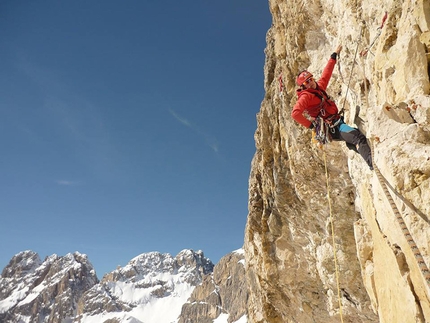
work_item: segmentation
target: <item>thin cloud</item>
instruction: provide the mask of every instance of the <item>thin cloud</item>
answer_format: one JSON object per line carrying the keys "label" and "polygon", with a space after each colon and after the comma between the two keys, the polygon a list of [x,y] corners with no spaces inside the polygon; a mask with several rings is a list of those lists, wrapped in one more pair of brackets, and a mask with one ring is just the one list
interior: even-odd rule
{"label": "thin cloud", "polygon": [[218,153],[219,151],[219,147],[217,141],[216,143],[210,144],[210,146],[213,150],[214,152]]}
{"label": "thin cloud", "polygon": [[[43,106],[40,110],[49,127],[47,130],[60,136],[69,147],[79,161],[87,166],[101,178],[113,178],[118,172],[117,162],[121,157],[109,131],[104,124],[104,109],[93,103],[70,86],[67,81],[63,81],[56,73],[47,68],[42,68],[33,63],[24,56],[21,56],[17,64],[21,71],[27,75],[32,81],[39,85],[44,98]],[[31,139],[40,137],[40,141],[44,139],[44,132],[37,131],[33,134],[27,131]],[[69,186],[78,184],[75,182],[57,181],[58,185]]]}
{"label": "thin cloud", "polygon": [[188,127],[192,127],[191,123],[186,119],[180,116],[173,110],[169,108],[169,111],[172,116],[181,123]]}
{"label": "thin cloud", "polygon": [[199,136],[204,138],[205,142],[215,153],[219,153],[219,144],[217,140],[212,136],[211,136],[200,130],[194,125],[185,118],[176,113],[173,109],[169,108],[169,113],[178,121],[182,124],[190,128],[198,134]]}
{"label": "thin cloud", "polygon": [[57,184],[61,186],[75,186],[80,185],[80,182],[76,181],[61,180],[57,180],[56,183]]}
{"label": "thin cloud", "polygon": [[219,144],[216,138],[209,136],[201,132],[199,132],[205,139],[206,144],[216,153],[220,152],[219,151]]}

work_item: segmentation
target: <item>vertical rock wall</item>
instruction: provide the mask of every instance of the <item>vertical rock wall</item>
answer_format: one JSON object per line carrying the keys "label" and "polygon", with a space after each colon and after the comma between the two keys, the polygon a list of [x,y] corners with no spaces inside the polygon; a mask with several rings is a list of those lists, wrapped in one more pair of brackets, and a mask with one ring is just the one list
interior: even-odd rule
{"label": "vertical rock wall", "polygon": [[[342,142],[333,142],[321,149],[311,142],[311,131],[300,126],[291,119],[290,114],[295,101],[295,77],[301,70],[308,69],[318,77],[334,49],[340,44],[344,46],[327,91],[341,108],[345,107],[345,122],[361,129],[374,144],[375,163],[391,188],[394,200],[426,264],[430,266],[430,82],[430,0],[361,1],[341,0],[292,1],[268,0],[274,23],[267,34],[267,41],[264,84],[266,93],[257,117],[256,146],[249,182],[249,213],[245,236],[245,254],[247,266],[247,279],[250,290],[248,314],[249,322],[340,322],[340,312],[344,322],[430,322],[430,290],[417,261],[374,172],[370,171],[360,156],[348,150]],[[334,218],[335,244],[339,273],[336,277],[330,220],[330,212]],[[326,157],[329,190],[327,190],[324,156]],[[388,15],[384,25],[380,28],[386,11]],[[341,300],[339,307],[337,281]],[[328,194],[331,202],[331,213],[328,201]]]}
{"label": "vertical rock wall", "polygon": [[222,314],[227,315],[229,323],[237,321],[246,316],[247,288],[245,278],[245,268],[243,250],[241,249],[224,256],[215,266],[212,274],[205,276],[202,283],[195,288],[188,302],[183,305],[181,314],[178,323],[211,323]]}

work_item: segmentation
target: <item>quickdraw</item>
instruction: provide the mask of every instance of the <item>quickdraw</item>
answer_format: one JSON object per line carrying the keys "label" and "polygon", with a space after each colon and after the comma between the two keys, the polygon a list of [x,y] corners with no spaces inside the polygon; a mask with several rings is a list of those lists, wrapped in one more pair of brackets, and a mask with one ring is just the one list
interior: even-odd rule
{"label": "quickdraw", "polygon": [[284,85],[283,81],[282,74],[281,74],[278,79],[279,85],[279,91],[280,93],[283,92]]}
{"label": "quickdraw", "polygon": [[388,12],[386,10],[384,17],[383,17],[381,25],[378,27],[377,32],[374,38],[369,46],[360,53],[360,56],[365,57],[369,51],[372,55],[374,54],[369,50],[372,48],[376,41],[379,37],[380,36],[385,23],[388,16]]}
{"label": "quickdraw", "polygon": [[318,117],[314,122],[315,132],[315,140],[318,142],[323,145],[329,143],[332,139],[330,133],[330,129],[327,123],[325,123],[322,117]]}

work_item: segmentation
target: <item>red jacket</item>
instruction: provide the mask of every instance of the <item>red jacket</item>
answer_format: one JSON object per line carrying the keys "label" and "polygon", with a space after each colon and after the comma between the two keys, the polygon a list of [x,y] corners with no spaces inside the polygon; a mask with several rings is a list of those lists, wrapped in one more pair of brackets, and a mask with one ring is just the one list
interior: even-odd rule
{"label": "red jacket", "polygon": [[321,114],[324,120],[325,119],[338,113],[338,109],[336,105],[329,97],[325,91],[327,87],[337,60],[330,58],[322,73],[321,77],[317,82],[317,89],[299,89],[296,91],[298,99],[293,108],[291,115],[294,120],[308,128],[313,124],[303,115],[306,114],[314,118]]}

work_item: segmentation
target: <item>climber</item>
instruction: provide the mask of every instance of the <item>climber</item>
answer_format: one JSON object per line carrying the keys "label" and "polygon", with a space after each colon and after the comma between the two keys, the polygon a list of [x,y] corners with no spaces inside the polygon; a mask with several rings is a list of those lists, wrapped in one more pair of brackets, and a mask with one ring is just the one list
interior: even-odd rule
{"label": "climber", "polygon": [[345,141],[348,148],[360,154],[373,171],[371,151],[366,138],[359,130],[348,125],[343,121],[343,117],[339,115],[337,106],[325,92],[332,74],[336,61],[337,57],[342,49],[341,44],[331,56],[323,71],[320,79],[316,81],[311,73],[305,70],[300,73],[295,81],[300,88],[296,91],[298,99],[294,106],[291,114],[292,118],[305,127],[311,129],[318,125],[319,120],[328,127],[332,139],[337,140]]}

